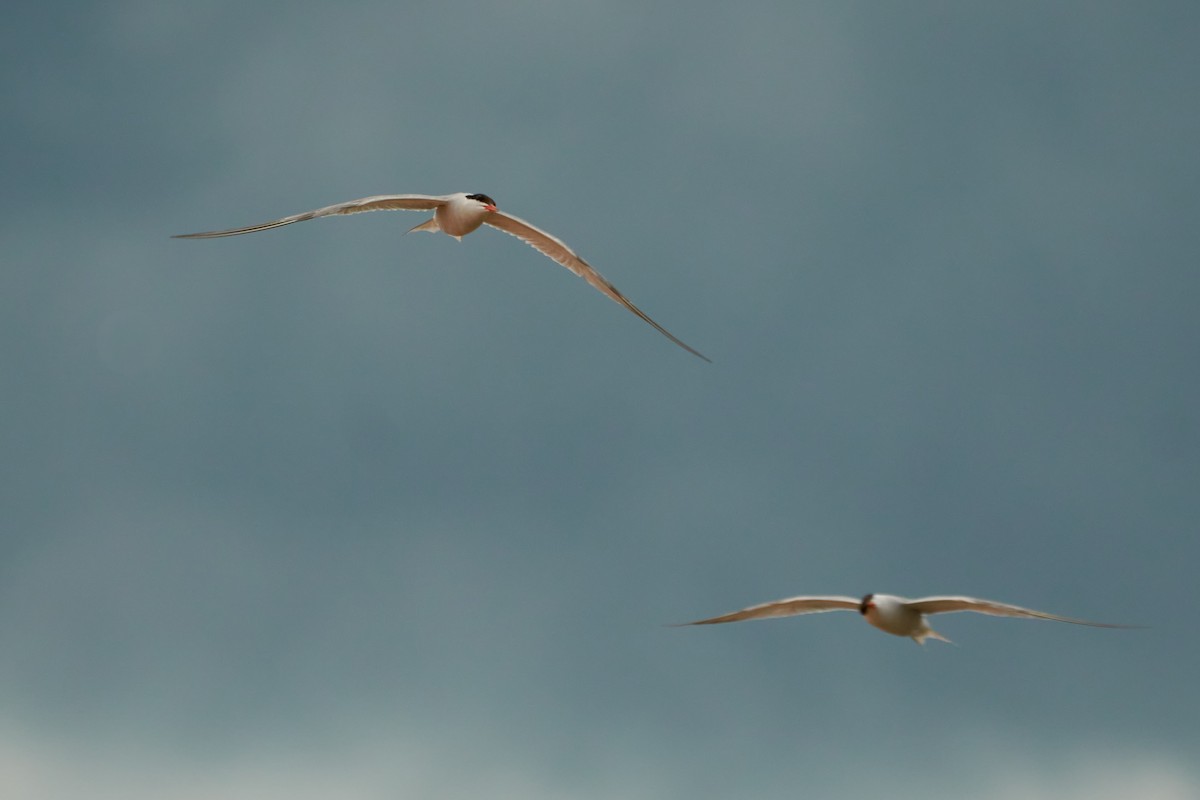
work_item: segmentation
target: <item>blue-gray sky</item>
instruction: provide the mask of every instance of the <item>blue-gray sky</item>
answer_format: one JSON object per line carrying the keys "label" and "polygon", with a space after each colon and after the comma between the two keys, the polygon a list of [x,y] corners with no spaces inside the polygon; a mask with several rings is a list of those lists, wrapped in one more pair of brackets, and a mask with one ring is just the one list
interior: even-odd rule
{"label": "blue-gray sky", "polygon": [[[121,0],[15,6],[0,33],[3,237],[0,588],[0,795],[25,798],[523,798],[1192,798],[1200,791],[1200,654],[1194,585],[1200,550],[1199,370],[1200,13],[1194,3],[633,3],[167,3]],[[487,229],[464,239],[402,234],[422,217],[401,212],[322,220],[229,241],[176,241],[169,234],[249,224],[369,194],[479,192],[564,238],[647,312],[716,362],[706,365],[517,240]],[[1075,616],[1153,626],[1129,632],[955,615],[937,624],[959,646],[914,646],[842,614],[690,630],[662,626],[795,593],[975,594]]]}

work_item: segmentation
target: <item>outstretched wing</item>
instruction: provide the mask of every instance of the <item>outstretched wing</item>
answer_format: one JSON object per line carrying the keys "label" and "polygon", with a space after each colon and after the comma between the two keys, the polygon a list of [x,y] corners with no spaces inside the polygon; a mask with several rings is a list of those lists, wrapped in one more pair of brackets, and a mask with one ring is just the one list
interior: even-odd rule
{"label": "outstretched wing", "polygon": [[989,600],[958,596],[939,596],[922,598],[909,601],[907,605],[914,610],[923,614],[932,614],[958,612],[973,612],[996,616],[1043,619],[1104,628],[1133,628],[1139,626],[1132,626],[1093,622],[1061,616]]}
{"label": "outstretched wing", "polygon": [[448,202],[449,196],[434,196],[413,194],[373,196],[345,202],[315,210],[294,215],[258,225],[226,230],[176,235],[171,238],[214,238],[238,235],[266,230],[294,223],[325,216],[350,214],[380,210],[427,210],[434,209]]}
{"label": "outstretched wing", "polygon": [[517,237],[553,260],[581,277],[592,286],[633,313],[680,347],[706,361],[711,360],[677,338],[639,309],[589,264],[562,241],[554,236],[519,218],[497,210],[485,219],[486,224]]}
{"label": "outstretched wing", "polygon": [[701,625],[790,616],[839,610],[859,610],[861,600],[843,596],[801,596],[761,604],[723,615],[682,624],[683,625]]}

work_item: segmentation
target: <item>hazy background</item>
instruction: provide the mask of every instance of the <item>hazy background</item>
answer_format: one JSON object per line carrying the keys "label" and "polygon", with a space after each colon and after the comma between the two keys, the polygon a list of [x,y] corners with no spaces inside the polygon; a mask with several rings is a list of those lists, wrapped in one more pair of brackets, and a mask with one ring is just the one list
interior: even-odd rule
{"label": "hazy background", "polygon": [[[314,800],[318,798],[1127,798],[1182,800],[1200,795],[1200,651],[1195,582],[1200,549],[1199,8],[1193,3],[454,3],[116,2],[16,4],[0,33],[2,144],[0,659],[0,794],[7,798]],[[487,229],[465,239],[401,234],[423,217],[402,211],[322,220],[248,237],[194,243],[169,234],[250,224],[374,193],[479,191],[565,239],[661,324],[715,361],[705,365],[519,241]],[[1151,630],[1116,631],[959,615],[936,621],[958,647],[890,638],[846,614],[707,628],[662,627],[796,593],[967,593]]]}

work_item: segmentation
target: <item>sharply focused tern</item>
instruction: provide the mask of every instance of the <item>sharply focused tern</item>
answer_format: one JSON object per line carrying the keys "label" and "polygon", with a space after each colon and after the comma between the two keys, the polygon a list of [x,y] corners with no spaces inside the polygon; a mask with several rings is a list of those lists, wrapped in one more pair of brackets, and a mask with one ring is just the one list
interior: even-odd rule
{"label": "sharply focused tern", "polygon": [[558,238],[517,217],[498,210],[494,200],[484,194],[457,193],[441,196],[410,194],[373,196],[346,202],[252,226],[234,229],[179,235],[172,238],[216,238],[257,232],[320,217],[380,210],[433,210],[432,218],[413,227],[410,231],[443,232],[459,240],[485,224],[515,236],[582,278],[595,288],[639,317],[677,345],[706,361],[710,359],[678,339],[637,307],[580,256]]}
{"label": "sharply focused tern", "polygon": [[922,645],[927,637],[950,643],[947,638],[931,629],[925,619],[928,614],[968,611],[997,616],[1043,619],[1104,628],[1123,628],[1138,627],[1092,622],[1055,615],[994,601],[958,596],[937,596],[914,599],[882,594],[868,594],[860,599],[844,596],[800,596],[752,606],[732,613],[688,623],[682,625],[703,625],[843,610],[859,611],[871,625],[896,636],[910,637]]}

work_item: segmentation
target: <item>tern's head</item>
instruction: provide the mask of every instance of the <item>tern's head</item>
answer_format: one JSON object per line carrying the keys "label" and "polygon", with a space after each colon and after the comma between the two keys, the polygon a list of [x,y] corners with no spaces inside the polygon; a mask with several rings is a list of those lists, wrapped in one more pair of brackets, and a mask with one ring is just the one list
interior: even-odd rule
{"label": "tern's head", "polygon": [[874,594],[865,594],[860,602],[859,609],[860,613],[865,616],[868,612],[868,610],[875,607]]}
{"label": "tern's head", "polygon": [[486,210],[494,212],[497,208],[495,201],[486,194],[477,193],[467,195],[467,199],[473,200],[483,205]]}

